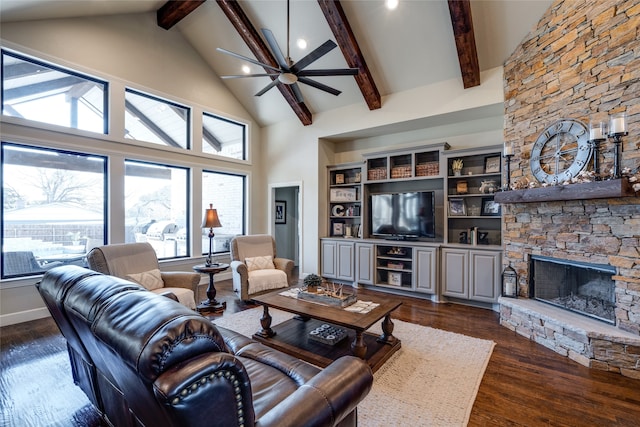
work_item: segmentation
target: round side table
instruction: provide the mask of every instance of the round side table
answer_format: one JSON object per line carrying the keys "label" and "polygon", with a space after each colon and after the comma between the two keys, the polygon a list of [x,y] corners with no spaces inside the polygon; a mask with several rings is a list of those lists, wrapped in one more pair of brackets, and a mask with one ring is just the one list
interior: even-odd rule
{"label": "round side table", "polygon": [[197,311],[201,314],[220,313],[226,309],[226,302],[218,302],[215,297],[217,292],[214,283],[214,275],[218,273],[226,270],[229,268],[229,264],[219,263],[214,263],[208,266],[205,264],[200,264],[192,267],[194,271],[203,274],[209,274],[209,284],[206,293],[207,299],[202,301],[197,307]]}

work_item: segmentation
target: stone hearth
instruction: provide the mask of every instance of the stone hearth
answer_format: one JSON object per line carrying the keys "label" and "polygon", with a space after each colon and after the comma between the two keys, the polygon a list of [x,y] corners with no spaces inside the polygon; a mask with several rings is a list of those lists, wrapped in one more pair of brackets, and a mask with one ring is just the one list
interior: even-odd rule
{"label": "stone hearth", "polygon": [[587,367],[603,370],[618,372],[625,376],[640,379],[640,336],[621,330],[614,326],[531,299],[500,298],[500,323],[511,330]]}

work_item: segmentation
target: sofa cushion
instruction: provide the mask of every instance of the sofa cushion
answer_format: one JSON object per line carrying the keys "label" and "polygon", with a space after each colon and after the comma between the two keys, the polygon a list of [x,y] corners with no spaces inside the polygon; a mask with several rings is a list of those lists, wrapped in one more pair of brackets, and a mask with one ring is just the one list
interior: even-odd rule
{"label": "sofa cushion", "polygon": [[287,275],[284,271],[275,269],[266,269],[264,270],[256,270],[248,272],[248,293],[249,295],[272,289],[278,289],[288,287]]}
{"label": "sofa cushion", "polygon": [[195,311],[196,305],[193,291],[191,289],[176,287],[164,287],[162,288],[154,289],[152,292],[159,294],[170,292],[174,294],[177,298],[179,303]]}
{"label": "sofa cushion", "polygon": [[273,262],[273,257],[269,255],[265,256],[251,257],[245,258],[245,263],[249,272],[257,270],[275,269],[275,266]]}
{"label": "sofa cushion", "polygon": [[160,269],[152,269],[152,270],[139,273],[132,274],[128,274],[127,278],[141,285],[147,289],[151,291],[165,287],[162,279]]}

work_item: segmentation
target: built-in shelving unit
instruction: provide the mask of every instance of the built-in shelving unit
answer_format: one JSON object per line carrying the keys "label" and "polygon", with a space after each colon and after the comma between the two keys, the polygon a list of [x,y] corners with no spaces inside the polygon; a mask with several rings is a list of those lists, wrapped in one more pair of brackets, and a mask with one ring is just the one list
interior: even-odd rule
{"label": "built-in shelving unit", "polygon": [[[495,194],[500,191],[502,184],[502,170],[501,145],[481,150],[459,150],[446,153],[447,173],[445,188],[446,242],[474,245],[501,245],[502,240],[501,231],[501,205],[495,201]],[[454,162],[458,160],[462,161],[462,170],[457,172],[452,169]]]}
{"label": "built-in shelving unit", "polygon": [[380,286],[387,286],[412,290],[413,261],[412,247],[393,245],[376,245],[376,258],[375,262],[376,268],[374,284]]}
{"label": "built-in shelving unit", "polygon": [[335,237],[356,237],[361,236],[362,216],[362,163],[354,163],[337,166],[333,166],[329,167],[329,192],[328,196],[329,204],[329,235]]}
{"label": "built-in shelving unit", "polygon": [[403,150],[381,153],[373,153],[365,156],[366,162],[366,183],[385,181],[392,181],[412,179],[424,179],[441,177],[440,155],[443,150],[447,150],[449,147],[447,143],[439,143],[408,150]]}

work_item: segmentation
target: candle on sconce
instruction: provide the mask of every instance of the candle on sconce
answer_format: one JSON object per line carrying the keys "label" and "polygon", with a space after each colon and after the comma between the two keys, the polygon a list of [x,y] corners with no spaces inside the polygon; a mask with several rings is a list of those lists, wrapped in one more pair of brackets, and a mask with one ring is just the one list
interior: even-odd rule
{"label": "candle on sconce", "polygon": [[592,141],[601,141],[606,139],[607,133],[607,123],[601,121],[599,122],[590,122],[589,127],[589,139]]}
{"label": "candle on sconce", "polygon": [[504,156],[509,156],[513,155],[513,144],[511,143],[504,145]]}
{"label": "candle on sconce", "polygon": [[619,135],[626,134],[627,131],[626,126],[626,114],[623,112],[617,113],[610,116],[610,120],[609,133],[611,135]]}

